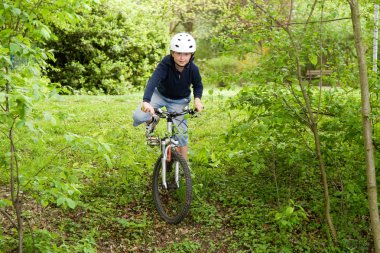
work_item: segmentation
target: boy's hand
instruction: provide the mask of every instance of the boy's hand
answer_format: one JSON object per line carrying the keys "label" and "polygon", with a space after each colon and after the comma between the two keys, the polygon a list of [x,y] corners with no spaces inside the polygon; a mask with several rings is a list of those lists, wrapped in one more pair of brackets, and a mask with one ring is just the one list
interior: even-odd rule
{"label": "boy's hand", "polygon": [[155,114],[154,109],[150,104],[151,103],[145,102],[143,102],[141,109],[143,111],[147,113],[149,112],[150,113],[153,115]]}
{"label": "boy's hand", "polygon": [[194,102],[194,106],[197,112],[201,112],[203,110],[203,106],[201,102],[200,98],[195,98]]}

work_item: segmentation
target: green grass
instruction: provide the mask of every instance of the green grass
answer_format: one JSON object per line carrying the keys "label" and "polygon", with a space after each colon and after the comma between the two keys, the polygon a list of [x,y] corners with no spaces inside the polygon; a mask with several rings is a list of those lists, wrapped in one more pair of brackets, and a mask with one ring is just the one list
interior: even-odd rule
{"label": "green grass", "polygon": [[[313,252],[317,251],[340,252],[332,250],[318,218],[309,222],[297,220],[283,220],[291,224],[284,230],[274,222],[273,210],[277,210],[272,181],[264,175],[255,175],[249,170],[240,170],[238,164],[230,165],[219,157],[230,155],[224,138],[239,112],[229,110],[225,102],[237,91],[210,92],[206,91],[203,99],[205,110],[200,117],[189,120],[190,138],[190,157],[194,189],[194,198],[190,214],[179,226],[168,225],[160,219],[153,205],[150,186],[153,165],[159,152],[145,144],[144,127],[132,127],[132,112],[140,104],[141,94],[137,93],[123,96],[66,96],[36,105],[36,114],[44,111],[45,117],[35,121],[38,139],[30,134],[20,133],[17,138],[21,156],[20,166],[23,177],[31,182],[25,189],[27,196],[24,209],[30,225],[33,229],[35,245],[41,252],[137,252]],[[5,229],[0,231],[0,247],[9,251],[15,249],[14,234]],[[26,228],[27,252],[31,252],[32,238]],[[6,228],[11,226],[1,217],[0,223]],[[1,176],[4,185],[7,181],[5,176]]]}

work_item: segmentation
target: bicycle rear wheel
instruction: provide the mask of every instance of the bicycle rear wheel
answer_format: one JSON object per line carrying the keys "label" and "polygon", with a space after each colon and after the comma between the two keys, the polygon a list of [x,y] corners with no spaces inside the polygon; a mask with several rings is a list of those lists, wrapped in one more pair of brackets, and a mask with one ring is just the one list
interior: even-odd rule
{"label": "bicycle rear wheel", "polygon": [[[154,168],[152,189],[153,195],[153,199],[159,214],[165,221],[171,224],[178,224],[185,218],[189,211],[192,199],[192,184],[189,166],[185,160],[174,147],[172,150],[172,157],[170,162],[166,162],[166,176],[167,188],[164,187],[162,181],[162,156],[159,157]],[[178,169],[178,185],[175,179],[176,165]]]}

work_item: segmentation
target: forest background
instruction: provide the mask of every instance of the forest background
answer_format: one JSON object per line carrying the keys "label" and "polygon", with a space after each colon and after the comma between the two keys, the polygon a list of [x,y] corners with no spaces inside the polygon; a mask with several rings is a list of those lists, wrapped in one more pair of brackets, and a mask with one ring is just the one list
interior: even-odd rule
{"label": "forest background", "polygon": [[[368,178],[362,123],[361,84],[351,13],[354,1],[297,1],[289,0],[237,1],[219,0],[173,1],[69,0],[25,0],[13,1],[3,0],[0,4],[0,220],[0,252],[373,252],[376,248],[375,229],[371,229],[369,206],[367,198]],[[178,226],[166,225],[157,215],[151,200],[150,185],[153,164],[158,156],[157,151],[146,146],[142,128],[132,128],[131,113],[141,102],[142,90],[160,59],[168,53],[168,43],[172,34],[182,31],[190,32],[197,40],[196,64],[200,66],[205,90],[203,99],[206,109],[199,118],[190,120],[190,159],[194,184],[194,198],[190,216]],[[368,67],[368,78],[371,107],[370,119],[376,167],[379,167],[379,100],[380,85],[373,59],[375,1],[360,1],[360,14],[363,44]]]}

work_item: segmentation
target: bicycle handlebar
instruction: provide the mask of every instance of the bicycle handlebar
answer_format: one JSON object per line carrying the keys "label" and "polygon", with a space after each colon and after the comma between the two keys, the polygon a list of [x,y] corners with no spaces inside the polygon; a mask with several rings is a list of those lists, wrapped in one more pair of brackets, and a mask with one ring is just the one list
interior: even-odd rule
{"label": "bicycle handlebar", "polygon": [[162,109],[158,108],[154,108],[155,113],[161,118],[173,118],[187,114],[193,115],[198,111],[191,109],[186,108],[181,112],[173,112],[163,111]]}

